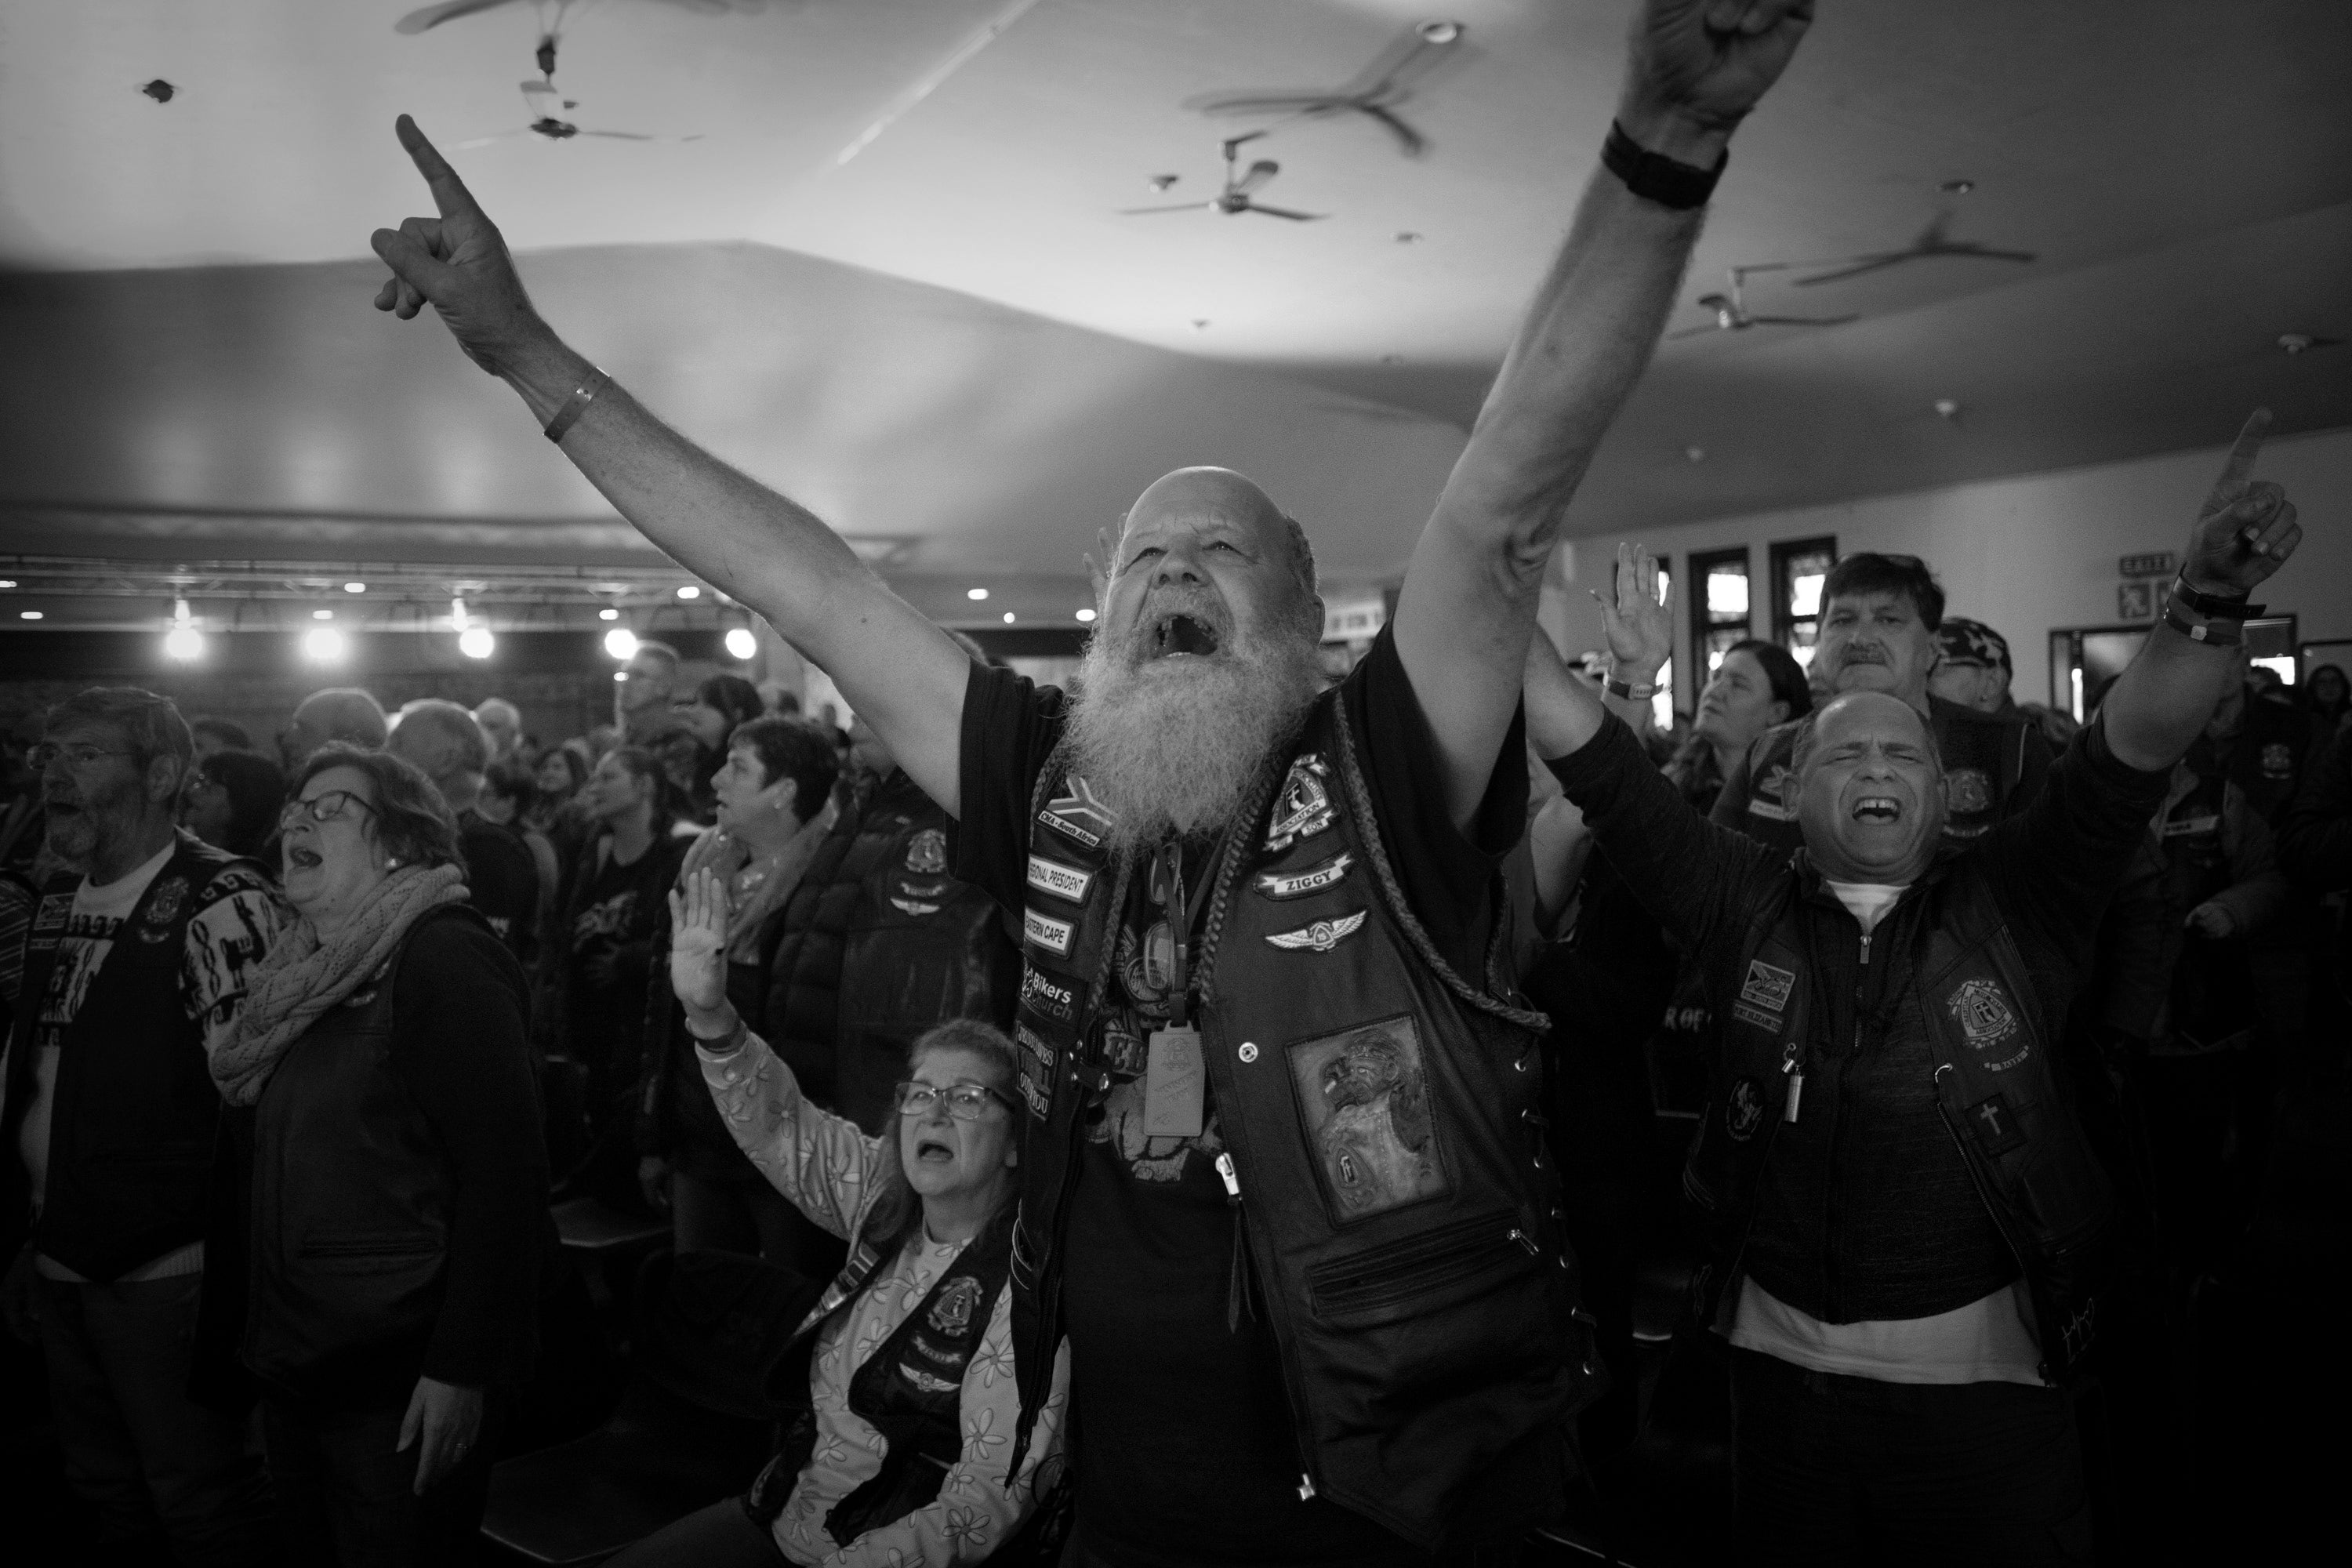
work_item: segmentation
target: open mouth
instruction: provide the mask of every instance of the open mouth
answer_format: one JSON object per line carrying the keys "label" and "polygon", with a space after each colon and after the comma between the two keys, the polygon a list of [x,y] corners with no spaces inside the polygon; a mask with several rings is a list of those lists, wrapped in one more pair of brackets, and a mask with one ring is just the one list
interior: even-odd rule
{"label": "open mouth", "polygon": [[322,864],[322,857],[313,849],[299,847],[289,847],[285,852],[289,868],[307,869],[315,868]]}
{"label": "open mouth", "polygon": [[1872,824],[1892,824],[1900,820],[1902,814],[1901,803],[1892,797],[1870,796],[1862,798],[1855,803],[1852,814],[1853,820]]}
{"label": "open mouth", "polygon": [[1841,654],[1841,662],[1845,665],[1866,664],[1877,665],[1886,663],[1883,651],[1872,647],[1850,647]]}
{"label": "open mouth", "polygon": [[1186,614],[1173,614],[1160,618],[1152,628],[1149,657],[1154,659],[1188,656],[1209,656],[1218,651],[1219,638],[1214,628],[1200,619]]}
{"label": "open mouth", "polygon": [[947,1142],[935,1138],[924,1138],[918,1141],[916,1147],[916,1156],[919,1161],[929,1163],[951,1163],[955,1157],[955,1152]]}

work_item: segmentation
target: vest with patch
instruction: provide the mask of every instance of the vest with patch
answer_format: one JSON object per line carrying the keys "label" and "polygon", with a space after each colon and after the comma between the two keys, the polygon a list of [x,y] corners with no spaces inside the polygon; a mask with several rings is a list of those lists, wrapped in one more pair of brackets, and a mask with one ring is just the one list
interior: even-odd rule
{"label": "vest with patch", "polygon": [[[1986,883],[1961,866],[1934,889],[1924,950],[1910,978],[1933,1058],[1936,1106],[1972,1176],[1979,1200],[2027,1279],[2039,1328],[2045,1378],[2057,1383],[2070,1377],[2090,1345],[2097,1311],[2096,1246],[2112,1205],[2111,1187],[2059,1087],[2048,1052],[2057,1032],[2037,1016],[2023,962]],[[1738,1300],[1732,1290],[1776,1132],[1804,1102],[1798,1080],[1811,1047],[1809,967],[1798,914],[1801,874],[1792,866],[1777,895],[1763,902],[1720,999],[1722,1052],[1714,1090],[1685,1163],[1685,1190],[1717,1223],[1715,1255],[1695,1282],[1701,1321],[1714,1322]]]}
{"label": "vest with patch", "polygon": [[[1942,833],[1946,843],[1964,843],[1979,837],[2025,804],[2013,798],[2023,777],[2029,723],[2021,717],[1989,716],[1931,696],[1930,719],[1948,791],[1948,807]],[[1755,839],[1791,852],[1803,846],[1793,760],[1796,741],[1811,717],[1773,727],[1756,741],[1749,752],[1748,798],[1736,826]]]}
{"label": "vest with patch", "polygon": [[2235,780],[2219,769],[2196,774],[2187,793],[2169,802],[2155,825],[2165,865],[2166,935],[2175,952],[2155,1046],[2160,1055],[2200,1054],[2244,1047],[2262,1018],[2248,942],[2242,935],[2215,940],[2183,929],[2189,911],[2232,884],[2226,813]]}
{"label": "vest with patch", "polygon": [[[1381,841],[1339,693],[1324,697],[1227,832],[1196,953],[1202,1058],[1227,1148],[1215,1163],[1237,1209],[1256,1309],[1270,1315],[1306,1474],[1301,1493],[1325,1497],[1433,1550],[1483,1467],[1594,1393],[1596,1374],[1538,1112],[1541,1016],[1524,1009],[1493,971],[1508,932],[1498,929],[1482,985],[1454,973],[1407,907]],[[1108,1089],[1109,1065],[1140,1072],[1142,1045],[1097,1028],[1134,864],[1107,852],[1111,814],[1057,758],[1043,773],[1033,805],[1022,992],[1015,1026],[1029,1123],[1014,1259],[1014,1331],[1024,1415],[1014,1463],[1045,1391],[1060,1331],[1061,1242],[1089,1100]]]}
{"label": "vest with patch", "polygon": [[180,982],[188,926],[197,912],[246,888],[268,885],[260,868],[180,832],[173,853],[122,924],[74,1017],[50,1040],[37,1021],[80,878],[71,872],[51,879],[36,910],[10,1048],[5,1131],[13,1182],[25,1180],[14,1152],[43,1047],[59,1047],[43,1206],[32,1237],[39,1250],[90,1280],[104,1282],[204,1236],[206,1186],[222,1106],[205,1056],[203,1020],[188,1016]]}

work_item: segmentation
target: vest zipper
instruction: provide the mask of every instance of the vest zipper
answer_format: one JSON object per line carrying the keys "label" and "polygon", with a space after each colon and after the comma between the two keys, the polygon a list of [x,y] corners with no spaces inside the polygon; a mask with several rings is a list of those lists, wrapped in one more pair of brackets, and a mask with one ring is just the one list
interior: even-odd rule
{"label": "vest zipper", "polygon": [[1233,1224],[1233,1245],[1229,1268],[1227,1320],[1229,1332],[1238,1332],[1242,1317],[1245,1312],[1255,1321],[1255,1311],[1249,1305],[1247,1282],[1249,1264],[1237,1170],[1230,1151],[1219,1152],[1213,1165],[1224,1186]]}

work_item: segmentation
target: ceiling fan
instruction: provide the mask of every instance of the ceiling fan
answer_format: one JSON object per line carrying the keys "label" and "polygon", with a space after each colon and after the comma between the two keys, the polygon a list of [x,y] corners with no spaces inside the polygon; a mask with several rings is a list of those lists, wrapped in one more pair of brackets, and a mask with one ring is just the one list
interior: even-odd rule
{"label": "ceiling fan", "polygon": [[[396,33],[412,37],[446,22],[518,3],[521,0],[446,0],[442,3],[425,5],[401,17],[394,26]],[[675,7],[707,15],[726,12],[757,12],[766,8],[771,0],[664,0]],[[564,14],[575,4],[586,4],[589,0],[553,0],[558,20],[549,32],[560,32]],[[542,13],[551,0],[530,0]]]}
{"label": "ceiling fan", "polygon": [[1407,30],[1345,86],[1327,91],[1248,92],[1218,95],[1190,100],[1185,106],[1213,118],[1277,115],[1276,125],[1304,119],[1322,119],[1353,113],[1371,121],[1391,134],[1404,156],[1416,157],[1427,149],[1427,137],[1395,111],[1412,97],[1413,88],[1451,58],[1467,29],[1455,21],[1424,21]]}
{"label": "ceiling fan", "polygon": [[1755,264],[1743,269],[1748,272],[1801,270],[1828,267],[1835,270],[1793,279],[1797,287],[1809,287],[1849,279],[1909,262],[1941,258],[1957,258],[1998,260],[2023,264],[2036,261],[2037,253],[1999,248],[1973,241],[1953,239],[1948,235],[1954,215],[1948,212],[1938,214],[1909,245],[1900,249],[1809,261]]}
{"label": "ceiling fan", "polygon": [[1759,326],[1825,326],[1842,324],[1859,319],[1855,313],[1824,318],[1750,314],[1745,307],[1742,289],[1746,275],[1753,271],[1771,269],[1782,264],[1762,264],[1748,267],[1727,268],[1728,292],[1712,292],[1699,296],[1694,303],[1713,313],[1715,320],[1707,325],[1685,329],[1666,334],[1666,341],[1718,331],[1738,331]]}
{"label": "ceiling fan", "polygon": [[578,106],[578,100],[564,99],[551,79],[524,79],[520,85],[527,108],[528,122],[520,128],[452,143],[446,151],[454,153],[532,134],[555,142],[585,136],[646,142],[683,142],[701,140],[700,135],[673,136],[586,129],[564,117]]}
{"label": "ceiling fan", "polygon": [[1225,141],[1221,146],[1227,171],[1223,187],[1216,196],[1204,201],[1120,210],[1120,216],[1138,216],[1193,210],[1213,210],[1226,216],[1251,212],[1297,221],[1315,221],[1328,216],[1265,205],[1255,200],[1254,195],[1280,172],[1280,164],[1271,160],[1255,160],[1246,170],[1237,171],[1238,151],[1244,145],[1266,134],[1260,131]]}

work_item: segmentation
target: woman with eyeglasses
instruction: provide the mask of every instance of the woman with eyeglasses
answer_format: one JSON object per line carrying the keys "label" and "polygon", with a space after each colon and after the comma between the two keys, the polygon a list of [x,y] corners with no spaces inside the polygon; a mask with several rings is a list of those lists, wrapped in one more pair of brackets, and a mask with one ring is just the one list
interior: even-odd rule
{"label": "woman with eyeglasses", "polygon": [[241,1359],[263,1387],[263,1431],[289,1563],[437,1563],[468,1559],[481,1519],[500,1408],[531,1356],[538,1262],[549,1241],[548,1174],[525,1031],[525,981],[508,948],[467,905],[457,824],[437,790],[416,767],[392,754],[331,742],[303,763],[281,820],[283,889],[299,918],[257,966],[234,1037],[211,1060],[213,1077],[231,1107],[247,1108],[251,1265]]}
{"label": "woman with eyeglasses", "polygon": [[898,1125],[879,1138],[806,1101],[788,1067],[745,1025],[727,998],[727,901],[718,877],[698,869],[672,897],[671,977],[711,1092],[734,1138],[772,1185],[816,1224],[853,1243],[848,1262],[803,1322],[773,1382],[789,1377],[806,1400],[782,1448],[745,1497],[715,1504],[632,1547],[614,1568],[691,1561],[713,1568],[791,1563],[941,1565],[996,1559],[1059,1475],[1067,1348],[1058,1351],[1050,1394],[1018,1476],[1007,1470],[1018,1407],[1010,1324],[1012,1236],[1019,1152],[1015,1048],[1002,1032],[979,1020],[950,1020],[919,1037],[897,1095]]}

